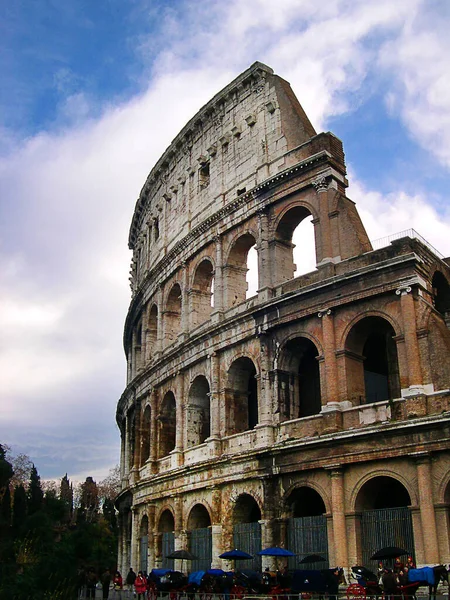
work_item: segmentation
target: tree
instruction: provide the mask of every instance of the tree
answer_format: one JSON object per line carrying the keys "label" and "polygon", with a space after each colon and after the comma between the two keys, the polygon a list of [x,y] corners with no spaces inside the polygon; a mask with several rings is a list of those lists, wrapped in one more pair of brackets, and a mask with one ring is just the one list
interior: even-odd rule
{"label": "tree", "polygon": [[118,464],[109,470],[108,476],[99,483],[98,488],[99,496],[103,502],[106,498],[113,502],[119,493],[121,489],[120,467]]}
{"label": "tree", "polygon": [[9,486],[5,486],[4,492],[1,498],[0,509],[0,532],[2,527],[9,527],[11,524],[11,496]]}
{"label": "tree", "polygon": [[37,512],[42,509],[43,501],[43,491],[41,487],[40,477],[34,464],[33,463],[32,467],[28,489],[27,499],[28,501],[27,506],[28,510],[28,514],[31,515]]}
{"label": "tree", "polygon": [[64,477],[61,479],[60,490],[60,498],[63,503],[65,507],[65,521],[71,521],[73,514],[73,503],[74,497],[73,486],[70,482],[66,473]]}
{"label": "tree", "polygon": [[98,517],[99,499],[98,488],[96,483],[92,477],[87,477],[85,482],[81,486],[81,494],[80,501],[79,518],[88,522],[96,521]]}
{"label": "tree", "polygon": [[11,453],[11,448],[5,444],[3,445],[7,459],[11,462],[14,473],[10,480],[10,487],[11,493],[16,486],[23,485],[25,489],[28,485],[33,464],[32,460],[27,455],[22,453],[14,457]]}
{"label": "tree", "polygon": [[25,520],[27,511],[27,498],[25,489],[23,485],[19,485],[14,488],[13,505],[13,528],[16,532],[20,530]]}
{"label": "tree", "polygon": [[4,487],[8,485],[14,473],[12,465],[6,458],[6,451],[4,447],[0,443],[0,494]]}

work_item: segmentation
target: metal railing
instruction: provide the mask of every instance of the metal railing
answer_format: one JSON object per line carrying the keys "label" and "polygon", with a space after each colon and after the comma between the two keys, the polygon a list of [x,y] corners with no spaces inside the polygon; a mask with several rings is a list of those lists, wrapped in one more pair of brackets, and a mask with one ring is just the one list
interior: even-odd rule
{"label": "metal railing", "polygon": [[376,250],[390,245],[391,242],[402,238],[407,237],[419,240],[423,244],[440,259],[445,259],[444,255],[435,248],[417,232],[413,229],[409,229],[381,238],[380,238],[371,242],[373,249]]}

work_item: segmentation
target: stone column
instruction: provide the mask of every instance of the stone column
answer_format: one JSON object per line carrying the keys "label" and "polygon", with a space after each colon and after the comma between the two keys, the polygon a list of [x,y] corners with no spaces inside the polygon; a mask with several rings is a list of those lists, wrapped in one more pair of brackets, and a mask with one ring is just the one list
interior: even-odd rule
{"label": "stone column", "polygon": [[142,433],[141,426],[142,428],[141,417],[141,408],[140,403],[136,402],[135,407],[135,443],[133,461],[133,470],[138,471],[140,467],[141,461],[141,453]]}
{"label": "stone column", "polygon": [[419,348],[417,337],[416,319],[414,301],[412,294],[412,289],[409,285],[399,286],[395,293],[400,296],[406,353],[408,366],[408,376],[409,390],[416,392],[423,392],[421,366]]}
{"label": "stone column", "polygon": [[155,565],[155,539],[156,535],[155,528],[155,504],[147,504],[148,526],[148,565],[152,566]]}
{"label": "stone column", "polygon": [[222,237],[218,234],[214,237],[215,247],[215,259],[214,282],[214,306],[212,307],[211,318],[213,322],[217,322],[221,318],[224,308],[224,294],[223,267],[222,244]]}
{"label": "stone column", "polygon": [[222,552],[222,526],[218,524],[218,525],[211,525],[212,547],[212,557],[211,568],[218,569],[223,567],[223,563],[219,556]]}
{"label": "stone column", "polygon": [[322,399],[322,404],[335,404],[338,399],[337,388],[338,378],[336,358],[335,332],[334,325],[334,317],[331,309],[324,309],[317,314],[322,320],[322,328],[324,355],[325,375],[325,381],[324,392]]}
{"label": "stone column", "polygon": [[259,430],[258,437],[260,439],[264,438],[265,444],[270,445],[273,441],[273,414],[272,391],[270,379],[270,370],[271,366],[270,355],[270,337],[263,333],[259,337],[260,345],[261,367],[261,371],[259,379],[258,407],[259,417],[259,422],[257,426]]}
{"label": "stone column", "polygon": [[156,461],[158,457],[158,450],[157,427],[157,422],[158,400],[157,391],[153,389],[150,396],[151,417],[150,430],[150,453],[149,457],[151,462],[151,473],[157,473],[157,466]]}
{"label": "stone column", "polygon": [[164,328],[163,314],[164,308],[164,304],[163,291],[162,286],[159,286],[157,294],[157,306],[158,310],[157,319],[157,351],[160,352],[164,349],[163,342],[165,333]]}
{"label": "stone column", "polygon": [[328,183],[325,176],[320,176],[314,183],[318,198],[318,204],[320,219],[320,229],[321,233],[320,246],[320,258],[318,255],[318,265],[332,261],[333,254],[331,240],[331,233],[329,217],[328,194]]}
{"label": "stone column", "polygon": [[141,349],[141,369],[144,369],[149,359],[147,342],[148,334],[148,313],[149,307],[147,306],[143,309],[142,316],[142,326]]}
{"label": "stone column", "polygon": [[133,566],[134,570],[138,570],[138,559],[139,529],[139,516],[136,507],[132,507],[131,512],[132,516],[131,537],[131,566]]}
{"label": "stone column", "polygon": [[185,442],[184,438],[185,432],[184,413],[185,415],[184,380],[184,373],[180,371],[177,376],[178,384],[178,391],[176,399],[176,433],[175,448],[171,453],[171,463],[172,469],[182,465],[184,461],[183,452],[184,452]]}
{"label": "stone column", "polygon": [[127,413],[124,420],[125,422],[125,440],[124,463],[124,472],[123,474],[126,479],[129,476],[131,456],[130,458],[130,418],[129,413]]}
{"label": "stone column", "polygon": [[428,564],[437,564],[439,561],[439,552],[437,536],[436,519],[433,500],[433,486],[431,466],[431,460],[429,454],[424,454],[417,458],[417,474],[421,522],[424,544],[425,562]]}
{"label": "stone column", "polygon": [[331,484],[332,506],[333,535],[335,548],[334,552],[337,564],[347,569],[349,567],[348,558],[348,548],[345,517],[344,488],[343,473],[342,468],[338,467],[332,469],[330,472]]}
{"label": "stone column", "polygon": [[[269,519],[264,520],[260,520],[259,522],[261,526],[261,542],[262,548],[266,548],[271,547],[275,545],[274,536],[274,526],[273,520]],[[263,572],[268,566],[271,571],[276,571],[276,557],[268,556],[262,556],[262,570]]]}
{"label": "stone column", "polygon": [[181,332],[186,335],[189,331],[189,274],[186,262],[182,262],[182,295],[181,318]]}
{"label": "stone column", "polygon": [[269,229],[269,221],[267,213],[264,209],[263,210],[258,211],[258,221],[259,239],[257,244],[258,258],[258,300],[261,301],[269,299],[272,295],[272,289],[273,285],[272,278],[272,262],[270,254],[269,238],[270,234]]}

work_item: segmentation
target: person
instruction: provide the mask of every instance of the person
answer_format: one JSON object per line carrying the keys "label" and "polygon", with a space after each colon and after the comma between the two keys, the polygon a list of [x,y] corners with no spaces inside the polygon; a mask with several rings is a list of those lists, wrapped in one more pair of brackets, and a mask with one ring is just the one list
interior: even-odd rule
{"label": "person", "polygon": [[128,592],[132,592],[134,587],[134,585],[136,578],[136,574],[130,566],[130,569],[127,575],[126,580],[126,584]]}
{"label": "person", "polygon": [[398,574],[402,569],[403,571],[404,566],[400,558],[401,557],[396,557],[394,563],[394,573]]}
{"label": "person", "polygon": [[392,599],[396,594],[398,587],[398,582],[397,575],[391,569],[385,568],[384,573],[382,577],[382,583],[385,596],[386,600]]}
{"label": "person", "polygon": [[339,568],[337,567],[332,571],[330,579],[327,586],[328,588],[329,600],[337,600],[338,595],[339,591],[339,581],[340,577]]}
{"label": "person", "polygon": [[377,573],[377,580],[379,585],[381,586],[382,584],[382,577],[384,573],[384,566],[382,562],[380,561],[378,562]]}
{"label": "person", "polygon": [[406,567],[407,565],[408,569],[415,569],[416,567],[415,562],[412,556],[408,556],[407,558],[407,562]]}
{"label": "person", "polygon": [[135,591],[137,595],[137,599],[144,600],[146,591],[147,591],[147,581],[145,577],[143,576],[143,572],[139,571],[134,583]]}
{"label": "person", "polygon": [[107,568],[103,574],[101,578],[102,588],[102,596],[103,600],[107,600],[109,597],[109,591],[111,580],[111,575],[109,569]]}
{"label": "person", "polygon": [[87,573],[86,580],[86,599],[95,599],[96,586],[98,579],[94,569],[90,567]]}
{"label": "person", "polygon": [[113,577],[113,582],[114,598],[118,598],[117,597],[121,598],[122,597],[121,593],[117,594],[122,591],[123,585],[123,579],[119,571],[116,571]]}

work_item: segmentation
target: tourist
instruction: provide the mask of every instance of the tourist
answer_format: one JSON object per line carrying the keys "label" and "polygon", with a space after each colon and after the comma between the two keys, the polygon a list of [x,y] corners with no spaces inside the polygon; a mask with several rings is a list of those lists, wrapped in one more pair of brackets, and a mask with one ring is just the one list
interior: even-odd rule
{"label": "tourist", "polygon": [[143,571],[139,571],[134,584],[138,600],[144,600],[147,589],[147,581],[142,572]]}

